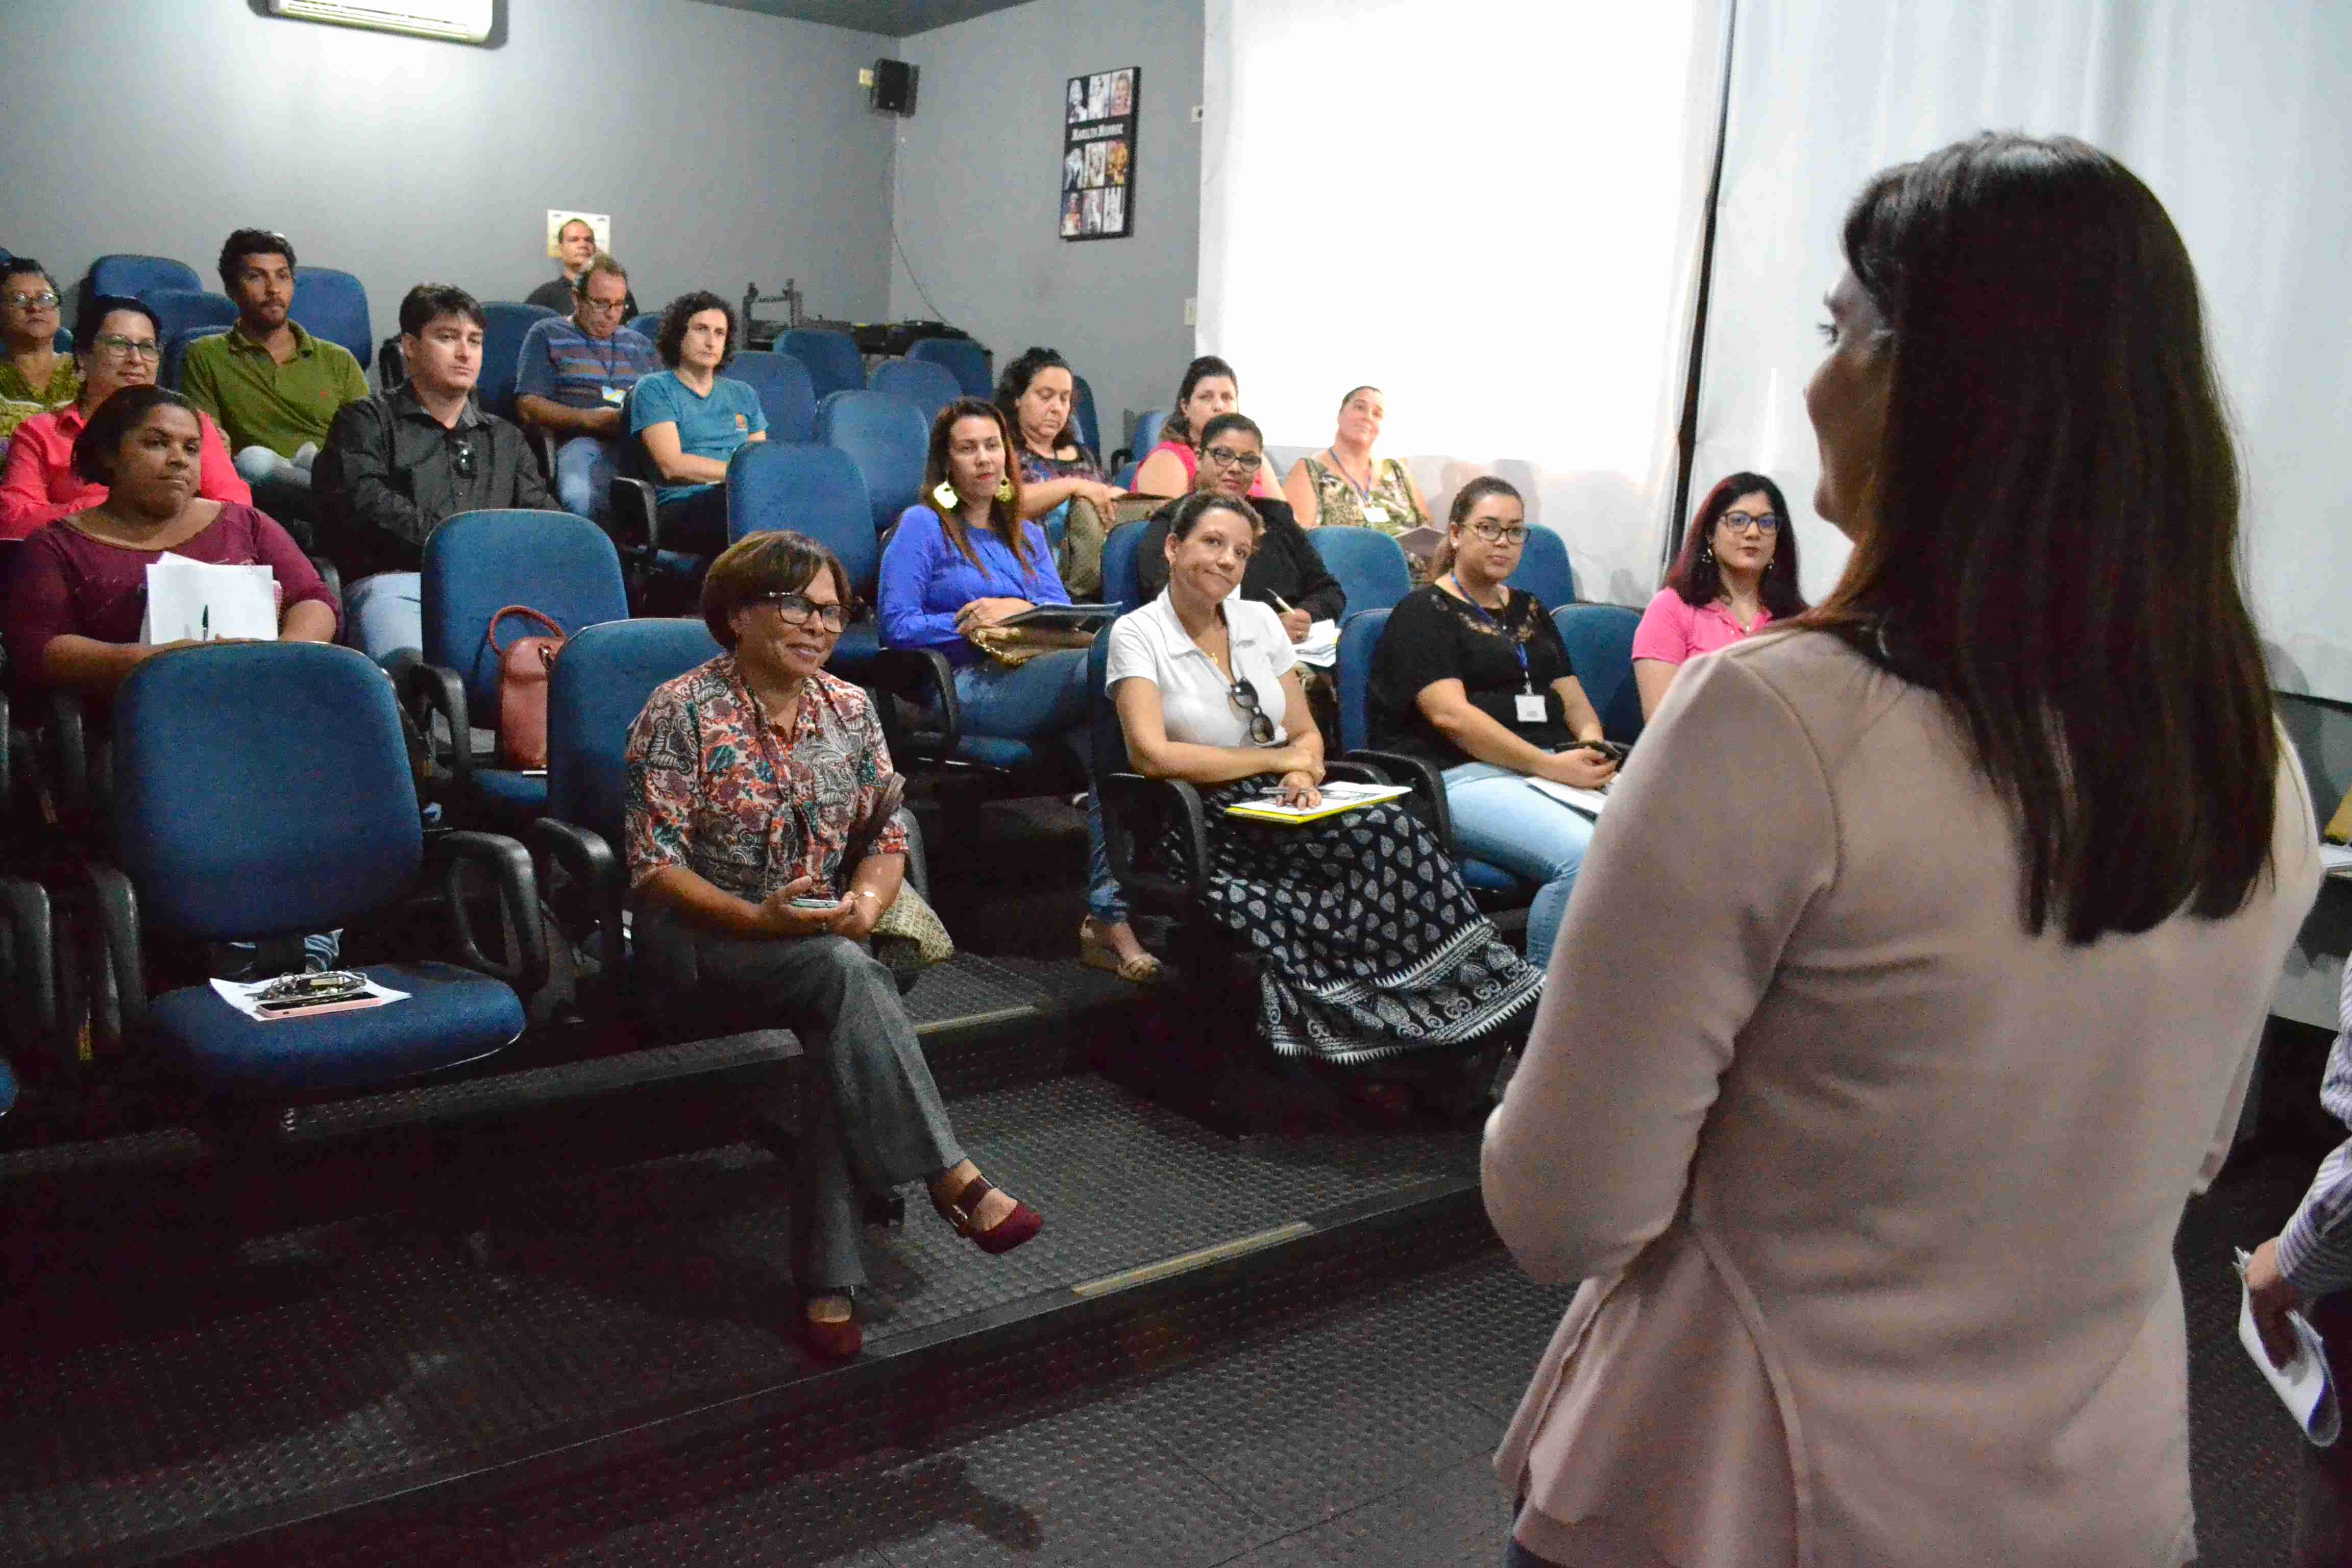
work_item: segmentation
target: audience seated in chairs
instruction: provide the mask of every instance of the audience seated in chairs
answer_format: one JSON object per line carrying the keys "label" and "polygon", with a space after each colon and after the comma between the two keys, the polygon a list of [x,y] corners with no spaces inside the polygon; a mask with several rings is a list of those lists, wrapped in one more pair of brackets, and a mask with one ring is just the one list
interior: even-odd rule
{"label": "audience seated in chairs", "polygon": [[[995,402],[1017,437],[1017,454],[1021,467],[1024,517],[1052,526],[1059,511],[1064,526],[1056,554],[1057,571],[1071,592],[1089,598],[1099,589],[1101,545],[1117,500],[1127,492],[1109,483],[1097,454],[1082,444],[1073,411],[1076,380],[1068,363],[1052,348],[1032,347],[1009,364],[995,386]],[[1082,509],[1069,505],[1078,499],[1089,503]]]}
{"label": "audience seated in chairs", "polygon": [[580,273],[568,298],[569,318],[545,319],[531,324],[520,350],[516,386],[518,412],[525,425],[548,433],[556,442],[553,485],[563,510],[601,522],[606,518],[616,443],[630,438],[625,424],[627,395],[639,380],[661,368],[652,342],[621,324],[628,306],[626,270],[611,257],[598,252]]}
{"label": "audience seated in chairs", "polygon": [[[1195,489],[1199,434],[1213,416],[1238,411],[1238,379],[1232,366],[1222,358],[1207,354],[1192,361],[1181,378],[1171,414],[1161,426],[1160,442],[1143,458],[1132,486],[1137,494],[1181,497]],[[1260,471],[1247,490],[1252,500],[1276,498],[1279,494],[1267,473]]]}
{"label": "audience seated in chairs", "polygon": [[474,298],[454,286],[427,283],[412,288],[401,305],[402,348],[410,374],[401,387],[347,405],[337,416],[316,472],[324,512],[321,544],[345,575],[349,642],[386,666],[417,657],[423,638],[419,577],[425,542],[443,521],[462,511],[507,508],[552,510],[554,503],[520,428],[480,409],[472,395],[480,369],[485,315]]}
{"label": "audience seated in chairs", "polygon": [[[21,540],[43,525],[105,503],[107,486],[75,471],[74,444],[94,410],[122,388],[154,384],[162,351],[156,317],[146,305],[127,297],[99,296],[84,303],[76,334],[81,388],[76,404],[25,420],[9,443],[5,473],[0,479],[0,540]],[[207,500],[251,504],[253,493],[236,470],[218,426],[200,413],[201,458],[196,494]]]}
{"label": "audience seated in chairs", "polygon": [[[600,254],[593,226],[581,218],[568,219],[559,229],[557,243],[562,274],[536,287],[525,297],[525,302],[564,315],[573,315],[583,279],[589,275],[593,261]],[[633,294],[626,290],[625,274],[623,300],[618,321],[627,321],[638,312]]]}
{"label": "audience seated in chairs", "polygon": [[656,491],[664,548],[701,555],[716,555],[727,538],[725,480],[729,458],[744,444],[766,439],[766,417],[755,388],[720,374],[737,352],[738,324],[732,307],[716,294],[698,289],[674,300],[664,312],[656,346],[667,368],[638,381],[629,401],[632,433],[640,440],[658,480]]}
{"label": "audience seated in chairs", "polygon": [[368,397],[365,373],[349,349],[314,336],[289,317],[296,284],[294,250],[284,236],[258,229],[237,229],[227,237],[217,262],[224,290],[239,309],[239,321],[226,331],[191,343],[181,366],[181,390],[197,407],[220,423],[242,476],[254,487],[258,506],[291,523],[305,524],[317,514],[311,490],[313,464],[341,406]]}
{"label": "audience seated in chairs", "polygon": [[1771,479],[1759,474],[1740,471],[1722,479],[1702,501],[1664,584],[1645,608],[1635,635],[1631,657],[1644,721],[1653,718],[1683,666],[1690,658],[1730,645],[1775,622],[1790,621],[1808,608],[1799,587],[1797,544],[1781,493]]}
{"label": "audience seated in chairs", "polygon": [[711,1031],[791,1026],[806,1052],[792,1263],[804,1301],[804,1341],[821,1355],[854,1356],[863,1345],[850,1297],[866,1281],[859,1247],[865,1194],[921,1178],[943,1217],[987,1253],[1003,1253],[1036,1234],[1043,1221],[982,1178],[958,1145],[892,973],[865,942],[901,889],[908,842],[895,814],[899,784],[866,692],[824,671],[851,601],[846,573],[824,547],[795,532],[764,532],[738,541],[713,562],[700,591],[704,619],[727,653],[657,689],[629,732],[625,839],[640,958],[656,994]]}
{"label": "audience seated in chairs", "polygon": [[[1415,479],[1402,461],[1377,457],[1376,447],[1385,418],[1385,399],[1380,389],[1368,385],[1352,388],[1342,400],[1332,440],[1322,452],[1297,461],[1284,481],[1284,493],[1304,527],[1351,526],[1370,527],[1398,539],[1430,523],[1433,513]],[[1430,555],[1406,551],[1416,587],[1430,579]]]}
{"label": "audience seated in chairs", "polygon": [[1583,789],[1602,789],[1617,771],[1612,756],[1580,743],[1601,742],[1603,726],[1577,679],[1548,606],[1505,582],[1517,565],[1527,538],[1522,499],[1507,481],[1486,476],[1466,484],[1454,500],[1437,578],[1396,605],[1376,651],[1369,696],[1373,746],[1426,759],[1441,768],[1457,849],[1542,883],[1528,917],[1528,959],[1540,968],[1546,964],[1594,826],[1591,817],[1527,786],[1529,775]]}
{"label": "audience seated in chairs", "polygon": [[36,415],[69,407],[80,392],[80,373],[73,356],[55,348],[60,323],[60,291],[38,261],[16,257],[0,264],[0,440],[6,440],[21,423]]}
{"label": "audience seated in chairs", "polygon": [[[1021,519],[1021,490],[1005,417],[992,404],[965,397],[942,409],[930,432],[925,482],[928,503],[908,509],[885,548],[877,587],[883,639],[888,647],[937,649],[952,667],[963,728],[970,734],[1026,740],[1057,738],[1083,760],[1090,700],[1085,647],[1065,647],[1035,654],[1016,664],[984,650],[979,634],[1038,604],[1070,603],[1055,568],[1042,527]],[[1139,984],[1158,979],[1160,965],[1137,941],[1102,845],[1097,803],[1089,802],[1089,915],[1080,933],[1082,961]]]}
{"label": "audience seated in chairs", "polygon": [[147,569],[166,551],[190,560],[225,564],[266,564],[282,590],[278,634],[281,640],[328,642],[336,635],[338,605],[315,568],[285,530],[249,504],[205,498],[197,491],[205,445],[198,413],[182,395],[152,384],[129,386],[100,404],[76,438],[73,467],[87,482],[105,488],[101,503],[42,528],[24,544],[11,575],[6,630],[10,667],[28,681],[107,697],[146,658],[200,644],[184,639],[142,642]]}
{"label": "audience seated in chairs", "polygon": [[[1249,503],[1263,526],[1240,586],[1244,598],[1272,606],[1291,643],[1303,642],[1315,621],[1342,621],[1347,608],[1345,593],[1297,523],[1288,504],[1279,498],[1262,498]],[[1263,432],[1250,417],[1235,413],[1213,416],[1202,430],[1195,479],[1196,492],[1242,499],[1265,468]],[[1172,517],[1181,502],[1176,500],[1151,515],[1137,551],[1138,578],[1145,598],[1156,597],[1169,580],[1164,543]],[[1328,742],[1339,735],[1336,693],[1328,672],[1302,664],[1299,668],[1322,734]]]}
{"label": "audience seated in chairs", "polygon": [[1532,1016],[1543,973],[1510,950],[1463,887],[1449,853],[1401,803],[1390,802],[1306,825],[1258,825],[1225,817],[1222,808],[1272,791],[1298,806],[1319,803],[1325,753],[1300,684],[1291,643],[1273,607],[1238,596],[1261,527],[1245,501],[1210,492],[1189,497],[1175,509],[1163,547],[1168,585],[1157,598],[1112,626],[1106,677],[1135,768],[1149,777],[1184,779],[1205,793],[1213,867],[1208,916],[1260,958],[1267,1042],[1280,1058],[1374,1071],[1358,1086],[1373,1103],[1401,1110],[1402,1079],[1435,1092],[1440,1106],[1456,1104],[1485,1047]]}

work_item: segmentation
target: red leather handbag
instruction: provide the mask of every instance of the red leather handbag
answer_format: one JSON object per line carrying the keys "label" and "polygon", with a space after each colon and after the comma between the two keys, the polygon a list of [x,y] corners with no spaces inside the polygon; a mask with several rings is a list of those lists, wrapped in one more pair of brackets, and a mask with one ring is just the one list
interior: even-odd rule
{"label": "red leather handbag", "polygon": [[[550,617],[526,605],[511,605],[498,610],[490,618],[484,638],[499,663],[498,752],[502,766],[518,770],[541,770],[547,766],[549,692],[552,664],[567,638],[562,627]],[[545,627],[549,635],[522,637],[501,647],[497,637],[502,621],[510,616],[525,617]]]}

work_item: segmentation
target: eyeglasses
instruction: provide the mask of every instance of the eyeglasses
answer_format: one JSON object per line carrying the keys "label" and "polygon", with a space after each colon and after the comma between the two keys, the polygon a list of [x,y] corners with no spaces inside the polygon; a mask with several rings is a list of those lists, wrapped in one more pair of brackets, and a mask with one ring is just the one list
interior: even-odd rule
{"label": "eyeglasses", "polygon": [[102,334],[93,339],[93,348],[117,358],[136,358],[151,362],[160,362],[162,347],[155,340],[134,340],[117,334]]}
{"label": "eyeglasses", "polygon": [[593,296],[582,295],[580,300],[582,306],[603,312],[616,313],[625,310],[627,301],[625,296],[620,300],[606,301],[595,300]]}
{"label": "eyeglasses", "polygon": [[1246,681],[1236,679],[1229,688],[1228,694],[1231,700],[1248,718],[1248,732],[1252,741],[1258,745],[1266,746],[1274,743],[1276,731],[1273,721],[1263,712],[1255,689]]}
{"label": "eyeglasses", "polygon": [[1780,518],[1775,513],[1748,514],[1734,510],[1724,513],[1719,520],[1720,524],[1735,532],[1744,532],[1751,524],[1766,534],[1775,533],[1780,526]]}
{"label": "eyeglasses", "polygon": [[1258,453],[1240,453],[1223,447],[1208,447],[1205,456],[1221,466],[1237,468],[1245,470],[1254,470],[1261,466],[1264,458]]}
{"label": "eyeglasses", "polygon": [[794,626],[807,625],[814,617],[829,631],[839,632],[846,624],[846,613],[844,606],[837,603],[820,605],[800,593],[778,592],[755,596],[751,602],[774,607],[782,622]]}
{"label": "eyeglasses", "polygon": [[13,292],[0,296],[0,300],[11,307],[21,310],[53,307],[59,303],[59,296],[52,291],[46,290],[37,293]]}
{"label": "eyeglasses", "polygon": [[1516,545],[1524,544],[1528,530],[1523,525],[1504,526],[1484,519],[1468,524],[1469,531],[1488,543],[1506,542]]}

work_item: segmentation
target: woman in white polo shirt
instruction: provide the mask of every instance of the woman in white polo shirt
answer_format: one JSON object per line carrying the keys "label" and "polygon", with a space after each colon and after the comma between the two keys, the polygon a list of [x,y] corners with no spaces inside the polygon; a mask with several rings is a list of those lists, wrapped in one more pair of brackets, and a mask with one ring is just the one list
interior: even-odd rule
{"label": "woman in white polo shirt", "polygon": [[1162,595],[1111,628],[1107,674],[1134,767],[1148,776],[1181,779],[1202,789],[1210,817],[1208,916],[1257,953],[1265,994],[1260,1019],[1271,1049],[1286,1058],[1379,1072],[1358,1076],[1359,1096],[1387,1112],[1409,1109],[1411,1086],[1442,1108],[1454,1108],[1478,1059],[1526,1024],[1542,977],[1506,944],[1464,889],[1451,858],[1408,809],[1391,802],[1300,825],[1270,825],[1225,816],[1223,808],[1243,798],[1276,792],[1296,805],[1318,803],[1324,757],[1288,637],[1275,608],[1235,595],[1263,526],[1246,500],[1198,492],[1174,510],[1162,550],[1170,575]]}

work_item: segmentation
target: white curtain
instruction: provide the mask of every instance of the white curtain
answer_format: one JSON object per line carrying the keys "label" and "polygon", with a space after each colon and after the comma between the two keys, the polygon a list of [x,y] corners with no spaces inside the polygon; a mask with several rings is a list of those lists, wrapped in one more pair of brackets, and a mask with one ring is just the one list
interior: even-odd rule
{"label": "white curtain", "polygon": [[1407,458],[1440,514],[1456,488],[1478,472],[1502,472],[1528,494],[1531,521],[1563,534],[1583,597],[1641,604],[1654,588],[1672,494],[1697,263],[1721,84],[1726,0],[1661,0],[1632,7],[1569,0],[1207,0],[1199,348],[1235,363],[1243,404],[1285,458],[1328,442],[1341,395],[1359,383],[1381,385],[1390,412],[1381,453]]}
{"label": "white curtain", "polygon": [[1836,237],[1845,205],[1869,174],[1984,128],[2078,135],[2121,157],[2165,202],[2198,267],[2222,378],[2239,420],[2249,489],[2249,578],[2280,688],[2352,700],[2352,9],[2335,0],[2219,5],[2195,0],[1738,0],[1692,493],[1735,468],[1757,468],[1779,479],[1799,520],[1806,588],[1817,595],[1835,581],[1847,550],[1810,508],[1818,466],[1801,390],[1819,355],[1820,298],[1842,269]]}

